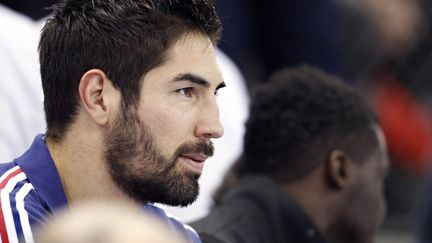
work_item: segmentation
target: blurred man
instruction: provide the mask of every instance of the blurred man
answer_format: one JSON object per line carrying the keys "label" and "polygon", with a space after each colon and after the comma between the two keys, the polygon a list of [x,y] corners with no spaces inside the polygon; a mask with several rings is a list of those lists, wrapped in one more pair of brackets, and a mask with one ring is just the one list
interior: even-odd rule
{"label": "blurred man", "polygon": [[331,242],[370,243],[385,214],[385,201],[383,195],[383,182],[388,166],[385,142],[380,128],[374,114],[358,92],[341,81],[318,70],[307,67],[296,69],[287,69],[277,73],[268,82],[257,89],[253,97],[247,125],[242,159],[227,176],[222,191],[218,197],[218,205],[209,216],[194,223],[204,242],[248,243]]}
{"label": "blurred man", "polygon": [[43,29],[39,46],[45,114],[47,123],[47,134],[37,136],[29,150],[12,162],[4,165],[0,169],[1,199],[0,234],[2,242],[16,242],[23,236],[26,242],[32,242],[32,226],[46,219],[46,215],[70,203],[95,199],[113,200],[118,199],[143,204],[144,210],[157,215],[189,237],[189,241],[200,242],[194,231],[175,220],[166,216],[164,211],[149,203],[156,202],[172,205],[187,205],[194,201],[198,194],[198,180],[205,160],[213,154],[212,139],[223,135],[215,95],[224,84],[215,57],[215,46],[220,34],[220,23],[211,3],[206,0],[191,1],[125,0],[114,1],[106,0],[84,1],[62,1],[53,7],[54,13]]}

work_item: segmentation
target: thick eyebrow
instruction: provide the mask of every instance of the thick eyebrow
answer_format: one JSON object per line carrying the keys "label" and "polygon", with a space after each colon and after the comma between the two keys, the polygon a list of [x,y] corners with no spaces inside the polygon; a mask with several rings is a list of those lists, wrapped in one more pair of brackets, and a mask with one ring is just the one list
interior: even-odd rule
{"label": "thick eyebrow", "polygon": [[[176,76],[173,80],[174,81],[187,81],[203,86],[207,88],[210,87],[210,83],[205,79],[201,77],[198,75],[190,73],[186,73],[184,74],[180,74]],[[217,90],[226,86],[225,82],[222,81],[216,88],[216,90]]]}

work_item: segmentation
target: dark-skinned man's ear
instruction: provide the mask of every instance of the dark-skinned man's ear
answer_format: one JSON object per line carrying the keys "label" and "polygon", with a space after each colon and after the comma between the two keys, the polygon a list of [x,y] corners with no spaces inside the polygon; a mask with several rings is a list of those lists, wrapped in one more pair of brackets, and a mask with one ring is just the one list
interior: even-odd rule
{"label": "dark-skinned man's ear", "polygon": [[326,164],[326,175],[329,182],[331,186],[335,187],[337,189],[342,189],[346,187],[350,184],[353,179],[354,175],[354,166],[353,162],[346,153],[342,150],[332,150],[329,155]]}

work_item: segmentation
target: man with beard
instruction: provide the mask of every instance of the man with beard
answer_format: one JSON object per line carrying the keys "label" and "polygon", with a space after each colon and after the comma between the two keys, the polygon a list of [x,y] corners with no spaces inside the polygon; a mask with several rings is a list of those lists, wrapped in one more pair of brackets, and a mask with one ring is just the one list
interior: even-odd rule
{"label": "man with beard", "polygon": [[208,216],[192,224],[197,230],[204,242],[246,243],[322,243],[326,242],[339,243],[371,243],[385,213],[385,202],[383,194],[383,182],[388,166],[388,160],[385,141],[375,115],[358,92],[351,87],[334,77],[310,67],[283,70],[273,75],[269,81],[255,90],[247,123],[242,157],[226,176],[225,181],[216,197],[216,206]]}
{"label": "man with beard", "polygon": [[199,191],[198,180],[205,160],[214,153],[211,139],[223,136],[215,95],[224,84],[215,56],[215,46],[220,34],[220,23],[213,6],[209,0],[175,0],[171,1],[153,0],[65,0],[52,7],[53,13],[43,28],[39,45],[40,67],[44,97],[44,105],[47,128],[46,133],[37,136],[29,149],[20,157],[0,167],[0,195],[1,199],[0,222],[0,232],[1,242],[33,242],[33,227],[41,222],[58,209],[77,202],[93,200],[121,200],[143,205],[143,211],[157,215],[192,242],[201,242],[193,230],[165,214],[163,210],[151,204],[156,202],[172,205],[188,205],[194,201]]}

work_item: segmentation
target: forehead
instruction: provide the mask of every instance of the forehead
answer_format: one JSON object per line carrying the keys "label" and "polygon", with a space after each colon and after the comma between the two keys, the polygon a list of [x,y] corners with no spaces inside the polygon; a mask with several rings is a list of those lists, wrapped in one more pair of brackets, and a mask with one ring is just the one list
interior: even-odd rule
{"label": "forehead", "polygon": [[183,59],[185,52],[191,55],[192,59],[196,56],[206,57],[211,58],[215,57],[215,49],[211,41],[208,37],[198,33],[193,33],[189,32],[180,36],[170,47],[167,52],[167,57],[173,61],[176,61],[178,58]]}
{"label": "forehead", "polygon": [[222,75],[216,60],[215,48],[208,37],[200,34],[189,33],[184,35],[177,40],[168,50],[163,64],[151,70],[146,74],[144,84],[142,85],[147,85],[147,80],[152,81],[150,80],[166,81],[171,80],[180,74],[192,73],[200,76],[209,82],[210,86],[215,85],[215,86],[219,85],[222,80]]}

